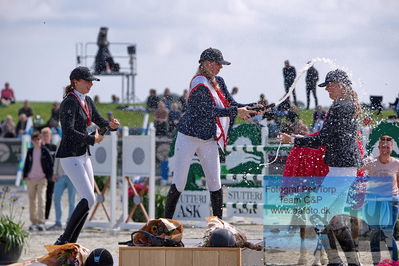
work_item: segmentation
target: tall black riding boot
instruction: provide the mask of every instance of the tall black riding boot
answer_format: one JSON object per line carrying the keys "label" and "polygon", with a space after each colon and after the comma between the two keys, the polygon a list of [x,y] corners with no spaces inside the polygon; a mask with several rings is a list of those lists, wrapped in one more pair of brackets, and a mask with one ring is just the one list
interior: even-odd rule
{"label": "tall black riding boot", "polygon": [[222,188],[216,191],[210,192],[213,215],[218,217],[218,218],[222,219],[223,213],[223,193]]}
{"label": "tall black riding boot", "polygon": [[86,217],[89,210],[88,203],[87,199],[82,199],[77,205],[74,210],[68,222],[64,232],[57,240],[54,244],[55,245],[62,245],[70,242],[73,234],[75,230],[79,227],[81,221]]}
{"label": "tall black riding boot", "polygon": [[69,243],[76,243],[80,233],[82,229],[89,214],[89,212],[87,212],[83,217],[79,224],[75,229],[75,230],[72,235],[70,239]]}
{"label": "tall black riding boot", "polygon": [[177,203],[179,199],[181,192],[178,191],[175,184],[172,184],[169,190],[166,201],[165,206],[165,218],[169,218],[172,219],[176,208]]}

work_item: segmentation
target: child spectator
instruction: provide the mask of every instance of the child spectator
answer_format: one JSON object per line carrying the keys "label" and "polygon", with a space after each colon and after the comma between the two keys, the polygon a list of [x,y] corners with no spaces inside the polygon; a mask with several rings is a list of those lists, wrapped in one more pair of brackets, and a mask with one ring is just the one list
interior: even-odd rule
{"label": "child spectator", "polygon": [[31,137],[34,146],[28,149],[23,170],[23,178],[26,180],[28,188],[29,203],[30,219],[32,224],[28,227],[30,231],[37,230],[41,231],[45,230],[44,224],[45,198],[45,193],[47,184],[47,180],[51,178],[53,174],[53,169],[52,167],[53,161],[49,151],[42,144],[41,134],[38,132],[34,132]]}
{"label": "child spectator", "polygon": [[8,82],[6,82],[5,85],[6,86],[2,89],[1,94],[0,103],[5,105],[9,105],[10,104],[15,103],[15,98],[13,89],[11,88],[10,87]]}
{"label": "child spectator", "polygon": [[[57,149],[57,147],[55,144],[51,143],[52,139],[52,132],[50,128],[46,127],[41,130],[43,144],[49,151],[51,155],[52,159],[53,162],[55,158],[55,153]],[[54,183],[52,179],[49,179],[47,183],[46,194],[45,215],[45,219],[48,220],[51,208],[52,199],[54,188]],[[51,164],[51,167],[53,167],[53,164]]]}
{"label": "child spectator", "polygon": [[31,107],[29,105],[29,101],[27,100],[25,100],[22,108],[20,108],[18,112],[18,117],[21,114],[25,114],[28,118],[33,116],[33,111]]}

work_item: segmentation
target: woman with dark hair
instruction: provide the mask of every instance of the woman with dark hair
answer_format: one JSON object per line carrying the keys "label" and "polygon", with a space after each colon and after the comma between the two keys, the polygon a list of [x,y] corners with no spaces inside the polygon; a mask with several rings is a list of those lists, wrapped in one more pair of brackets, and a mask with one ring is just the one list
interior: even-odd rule
{"label": "woman with dark hair", "polygon": [[100,81],[92,75],[87,67],[77,67],[71,72],[70,77],[71,84],[66,87],[64,97],[60,107],[60,120],[63,134],[60,145],[55,156],[60,159],[60,163],[66,174],[71,180],[81,199],[74,210],[68,222],[64,232],[57,240],[54,244],[59,245],[67,243],[75,243],[78,237],[88,215],[90,209],[95,202],[93,169],[90,158],[90,152],[89,145],[93,145],[102,141],[104,137],[96,130],[94,135],[88,134],[87,129],[91,124],[92,121],[101,128],[108,127],[111,129],[117,129],[120,125],[119,121],[114,118],[110,121],[103,119],[97,110],[93,101],[90,97],[85,95],[91,90],[93,80]]}
{"label": "woman with dark hair", "polygon": [[212,48],[207,48],[200,56],[198,71],[191,81],[186,110],[178,125],[178,132],[175,147],[175,170],[173,180],[167,198],[165,209],[165,217],[169,219],[173,217],[178,200],[185,187],[188,173],[192,156],[196,153],[199,157],[207,182],[207,186],[210,192],[213,215],[222,218],[223,195],[220,178],[220,166],[218,146],[224,149],[228,139],[229,130],[234,122],[234,119],[237,115],[246,120],[258,113],[247,109],[248,106],[257,105],[256,103],[246,105],[237,103],[231,96],[222,77],[217,76],[223,65],[230,65],[230,63],[224,60],[222,54],[219,50]]}
{"label": "woman with dark hair", "polygon": [[[295,147],[307,147],[316,149],[321,146],[326,146],[325,153],[324,162],[328,165],[329,171],[323,182],[323,186],[336,185],[340,182],[339,177],[356,177],[358,168],[362,165],[362,160],[359,148],[356,139],[357,138],[358,118],[361,113],[361,109],[356,92],[352,88],[352,84],[347,74],[341,70],[337,69],[329,72],[326,76],[325,82],[318,86],[325,87],[333,103],[328,112],[327,117],[322,128],[317,135],[299,137],[295,137],[281,132],[279,138],[284,143],[293,143]],[[345,253],[349,265],[359,265],[359,259],[354,242],[350,234],[350,230],[343,220],[340,224],[339,219],[335,219],[335,223],[331,231],[336,237]],[[330,241],[330,246],[326,248],[327,253],[330,265],[338,265],[342,262],[338,254],[334,241]],[[334,206],[338,211],[341,206]]]}

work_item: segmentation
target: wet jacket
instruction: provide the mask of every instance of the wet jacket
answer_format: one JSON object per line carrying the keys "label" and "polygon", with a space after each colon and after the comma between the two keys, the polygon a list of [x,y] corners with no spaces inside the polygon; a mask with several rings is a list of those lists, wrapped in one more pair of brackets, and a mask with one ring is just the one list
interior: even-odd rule
{"label": "wet jacket", "polygon": [[[53,158],[51,155],[49,150],[43,145],[42,144],[41,151],[41,161],[42,169],[45,174],[47,179],[51,180],[53,173]],[[28,149],[27,154],[25,160],[23,171],[23,178],[26,178],[31,170],[31,169],[33,162],[33,151],[34,147]]]}
{"label": "wet jacket", "polygon": [[[87,151],[90,155],[89,145],[94,145],[95,141],[94,135],[89,135],[87,132],[87,121],[88,119],[78,99],[70,93],[69,95],[65,97],[60,106],[60,119],[62,131],[62,138],[58,149],[56,153],[56,158],[64,158],[84,155]],[[86,103],[89,109],[91,121],[101,128],[106,126],[110,123],[101,117],[95,106],[93,101],[90,97],[86,96]]]}
{"label": "wet jacket", "polygon": [[234,123],[234,119],[237,115],[237,108],[255,104],[256,103],[246,104],[240,104],[236,102],[230,94],[222,77],[215,77],[218,83],[222,92],[231,105],[231,107],[223,108],[216,107],[212,102],[209,90],[204,86],[200,86],[191,93],[188,99],[186,111],[178,124],[178,131],[186,135],[206,140],[216,137],[216,117],[231,117],[230,124],[230,128]]}
{"label": "wet jacket", "polygon": [[324,162],[330,167],[357,167],[361,166],[361,156],[356,142],[357,132],[357,123],[354,117],[355,111],[355,107],[351,101],[345,100],[337,100],[331,107],[328,113],[322,129],[318,135],[314,136],[308,136],[301,138],[295,138],[294,143],[295,147],[307,147],[316,149],[320,146],[326,146]]}

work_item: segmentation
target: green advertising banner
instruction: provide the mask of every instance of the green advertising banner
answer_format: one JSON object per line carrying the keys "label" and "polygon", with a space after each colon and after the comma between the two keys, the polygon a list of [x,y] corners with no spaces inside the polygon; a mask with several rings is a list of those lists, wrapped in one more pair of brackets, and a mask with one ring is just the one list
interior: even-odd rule
{"label": "green advertising banner", "polygon": [[18,169],[18,165],[21,154],[21,140],[16,138],[9,139],[5,138],[1,138],[0,141],[0,175],[16,175]]}

